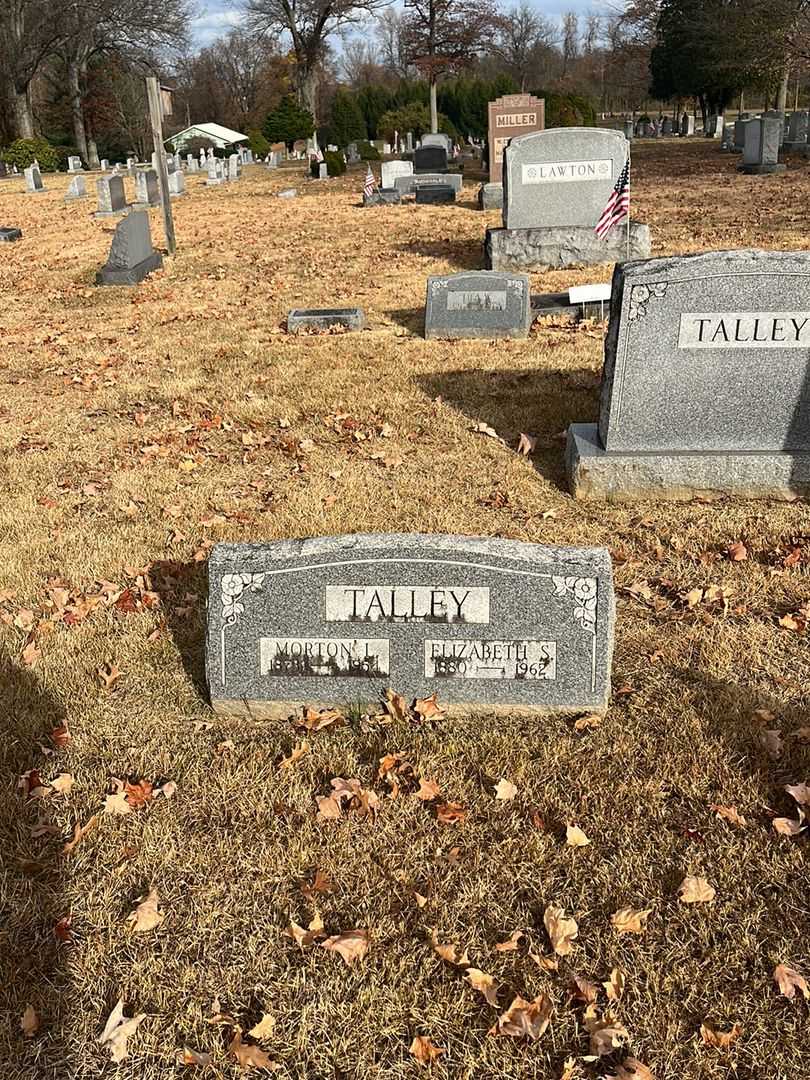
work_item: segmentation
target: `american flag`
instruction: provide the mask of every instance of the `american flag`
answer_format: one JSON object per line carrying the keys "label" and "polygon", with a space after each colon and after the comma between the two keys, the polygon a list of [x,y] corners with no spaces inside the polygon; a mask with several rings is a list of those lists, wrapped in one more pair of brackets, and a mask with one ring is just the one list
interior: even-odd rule
{"label": "american flag", "polygon": [[629,215],[630,189],[630,162],[628,158],[616,183],[595,228],[596,235],[603,239],[616,224]]}
{"label": "american flag", "polygon": [[319,164],[325,161],[323,153],[321,149],[319,148],[316,156],[316,160]]}
{"label": "american flag", "polygon": [[376,184],[374,175],[370,165],[368,165],[363,189],[364,195],[369,196],[373,194]]}

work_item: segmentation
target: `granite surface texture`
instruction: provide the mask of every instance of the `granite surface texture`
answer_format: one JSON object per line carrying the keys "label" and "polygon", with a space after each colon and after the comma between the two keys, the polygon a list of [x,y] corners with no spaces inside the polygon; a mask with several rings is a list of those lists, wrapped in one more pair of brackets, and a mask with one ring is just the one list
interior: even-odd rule
{"label": "granite surface texture", "polygon": [[132,285],[138,283],[154,270],[162,266],[162,255],[152,247],[148,216],[145,211],[133,211],[116,226],[107,264],[97,273],[96,283],[100,285]]}
{"label": "granite surface texture", "polygon": [[456,193],[453,185],[439,184],[417,186],[415,194],[415,200],[417,204],[443,204],[454,203],[456,198]]}
{"label": "granite surface texture", "polygon": [[502,183],[490,182],[481,185],[478,192],[478,205],[480,210],[487,210],[502,209],[503,205],[503,187]]}
{"label": "granite surface texture", "polygon": [[[523,271],[617,262],[627,257],[626,231],[623,225],[618,225],[603,239],[597,237],[592,227],[573,227],[518,229],[487,229],[484,244],[484,260],[488,269],[505,271],[512,270]],[[643,258],[649,255],[651,247],[649,226],[634,222],[630,225],[630,258]]]}

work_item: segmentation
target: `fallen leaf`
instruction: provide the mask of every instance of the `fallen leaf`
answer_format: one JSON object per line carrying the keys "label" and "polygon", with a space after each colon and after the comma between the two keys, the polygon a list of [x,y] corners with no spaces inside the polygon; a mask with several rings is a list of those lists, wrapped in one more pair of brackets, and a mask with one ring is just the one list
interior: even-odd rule
{"label": "fallen leaf", "polygon": [[624,991],[626,982],[624,973],[619,969],[614,967],[611,972],[609,979],[602,984],[607,996],[608,1000],[615,1001],[619,1001]]}
{"label": "fallen leaf", "polygon": [[515,997],[506,1012],[501,1015],[489,1033],[507,1035],[515,1037],[527,1037],[535,1040],[541,1036],[548,1027],[553,1010],[552,1000],[542,991],[531,1003],[519,996]]}
{"label": "fallen leaf", "polygon": [[50,781],[50,785],[53,790],[63,795],[67,796],[70,792],[74,784],[74,777],[68,773],[62,773],[54,779]]}
{"label": "fallen leaf", "polygon": [[462,823],[466,820],[467,815],[467,811],[462,804],[449,802],[437,806],[436,809],[437,820],[443,824],[450,825]]}
{"label": "fallen leaf", "polygon": [[797,820],[784,817],[778,817],[773,819],[772,825],[775,831],[782,835],[789,836],[797,836],[805,829],[804,820],[805,820],[803,812],[799,809],[799,815]]}
{"label": "fallen leaf", "polygon": [[573,950],[575,940],[578,934],[578,926],[574,918],[566,918],[563,909],[554,905],[547,905],[544,914],[544,924],[555,953],[559,955],[569,955]]}
{"label": "fallen leaf", "polygon": [[622,1046],[625,1041],[629,1039],[629,1034],[623,1024],[614,1017],[609,1010],[601,1019],[592,1004],[586,1011],[584,1017],[585,1027],[589,1034],[591,1054],[599,1057],[611,1054],[613,1050]]}
{"label": "fallen leaf", "polygon": [[739,814],[735,807],[725,806],[717,804],[710,804],[710,809],[719,817],[734,825],[745,827],[747,823],[746,819]]}
{"label": "fallen leaf", "polygon": [[383,703],[384,707],[388,713],[393,719],[401,721],[408,719],[409,713],[407,702],[403,696],[394,692],[390,687],[385,692]]}
{"label": "fallen leaf", "polygon": [[273,1070],[277,1070],[280,1066],[270,1058],[264,1050],[257,1046],[243,1043],[241,1029],[236,1027],[233,1037],[228,1047],[228,1052],[242,1068],[255,1068]]}
{"label": "fallen leaf", "polygon": [[303,740],[300,744],[296,744],[288,757],[283,758],[280,763],[279,767],[283,769],[289,768],[304,757],[310,749],[309,744]]}
{"label": "fallen leaf", "polygon": [[289,927],[285,932],[288,936],[292,937],[295,941],[302,949],[311,945],[319,938],[323,938],[326,936],[324,932],[324,925],[320,915],[316,913],[314,917],[310,922],[306,930],[294,921],[291,921]]}
{"label": "fallen leaf", "polygon": [[743,1030],[740,1024],[735,1023],[729,1031],[725,1032],[720,1032],[710,1020],[704,1020],[700,1028],[700,1033],[705,1044],[723,1050],[728,1049],[740,1036]]}
{"label": "fallen leaf", "polygon": [[429,801],[441,797],[441,792],[438,785],[435,781],[419,777],[421,787],[414,793],[416,798],[422,801]]}
{"label": "fallen leaf", "polygon": [[494,944],[496,951],[504,952],[517,951],[519,943],[525,936],[524,932],[520,930],[515,930],[506,941]]}
{"label": "fallen leaf", "polygon": [[54,926],[53,931],[54,935],[58,940],[66,943],[72,941],[71,917],[62,917]]}
{"label": "fallen leaf", "polygon": [[345,717],[339,710],[331,709],[323,709],[318,711],[309,707],[304,707],[302,717],[295,721],[296,726],[312,732],[316,732],[333,725],[340,725],[345,721]]}
{"label": "fallen leaf", "polygon": [[111,689],[114,685],[124,674],[118,667],[109,662],[104,665],[97,668],[97,674],[102,685],[107,690]]}
{"label": "fallen leaf", "polygon": [[716,895],[716,891],[705,878],[700,877],[686,876],[679,887],[679,896],[680,902],[685,904],[704,903],[713,901]]}
{"label": "fallen leaf", "polygon": [[321,947],[339,954],[348,966],[352,966],[355,962],[364,958],[368,950],[369,944],[369,936],[367,930],[356,929],[339,934],[334,935],[321,943]]}
{"label": "fallen leaf", "polygon": [[127,801],[133,809],[140,809],[149,801],[153,798],[154,790],[153,785],[145,779],[141,779],[136,783],[132,783],[128,781],[124,784],[124,790],[126,794]]}
{"label": "fallen leaf", "polygon": [[109,1051],[112,1061],[119,1062],[127,1059],[127,1039],[134,1034],[141,1021],[145,1018],[145,1014],[138,1014],[132,1018],[125,1018],[123,1014],[123,999],[120,999],[109,1016],[103,1032],[98,1041],[100,1045],[104,1047]]}
{"label": "fallen leaf", "polygon": [[626,1059],[616,1067],[617,1071],[605,1077],[605,1080],[655,1080],[654,1074],[648,1067],[636,1059],[631,1057]]}
{"label": "fallen leaf", "polygon": [[174,780],[169,780],[164,783],[154,787],[153,792],[155,797],[162,795],[164,798],[168,799],[173,798],[177,791],[177,784]]}
{"label": "fallen leaf", "polygon": [[379,798],[373,790],[363,788],[359,780],[355,778],[346,780],[340,777],[331,779],[332,793],[327,797],[315,797],[318,805],[317,821],[340,819],[344,808],[348,813],[355,812],[360,819],[369,816],[373,818],[379,806]]}
{"label": "fallen leaf", "polygon": [[414,710],[422,720],[445,716],[445,711],[438,705],[437,698],[437,692],[429,697],[422,699],[415,699],[413,707]]}
{"label": "fallen leaf", "polygon": [[477,433],[483,434],[491,438],[498,439],[499,437],[496,431],[490,426],[480,421],[473,430]]}
{"label": "fallen leaf", "polygon": [[33,667],[41,657],[41,653],[33,640],[32,640],[23,648],[21,655],[21,659],[26,666]]}
{"label": "fallen leaf", "polygon": [[620,909],[611,916],[611,924],[618,933],[631,933],[642,934],[646,929],[646,921],[653,909],[634,909],[629,907]]}
{"label": "fallen leaf", "polygon": [[552,955],[544,956],[530,952],[529,956],[538,966],[542,970],[548,972],[556,972],[559,968],[559,961],[557,957]]}
{"label": "fallen leaf", "polygon": [[312,883],[303,885],[301,889],[302,894],[308,899],[312,899],[319,894],[329,894],[335,892],[335,887],[332,881],[326,873],[320,869],[316,867]]}
{"label": "fallen leaf", "polygon": [[495,785],[494,794],[495,799],[505,801],[509,801],[514,799],[518,793],[518,789],[510,780],[502,779]]}
{"label": "fallen leaf", "polygon": [[793,785],[785,785],[785,790],[798,804],[810,806],[810,788],[805,782]]}
{"label": "fallen leaf", "polygon": [[538,441],[537,437],[532,436],[525,433],[520,433],[517,449],[517,453],[527,457],[535,451]]}
{"label": "fallen leaf", "polygon": [[566,844],[573,847],[582,847],[590,844],[590,840],[582,830],[577,825],[569,825],[566,829]]}
{"label": "fallen leaf", "polygon": [[195,1051],[187,1046],[177,1051],[176,1062],[179,1065],[207,1066],[211,1064],[213,1056],[209,1053]]}
{"label": "fallen leaf", "polygon": [[780,757],[783,749],[782,738],[779,730],[771,729],[767,729],[760,732],[759,741],[767,753],[771,758],[776,759]]}
{"label": "fallen leaf", "polygon": [[468,968],[471,964],[466,950],[462,953],[459,946],[455,943],[449,944],[440,944],[436,930],[432,930],[430,940],[434,951],[445,961],[455,966]]}
{"label": "fallen leaf", "polygon": [[68,745],[71,741],[71,735],[66,724],[62,724],[52,729],[50,733],[50,738],[54,746],[58,749],[62,749]]}
{"label": "fallen leaf", "polygon": [[598,726],[602,723],[603,717],[598,714],[589,714],[585,716],[578,718],[574,723],[573,727],[576,732],[581,732]]}
{"label": "fallen leaf", "polygon": [[25,1009],[20,1022],[20,1026],[25,1036],[30,1038],[36,1034],[40,1027],[40,1018],[32,1006],[28,1004]]}
{"label": "fallen leaf", "polygon": [[798,989],[806,1000],[810,1000],[810,988],[805,977],[794,969],[786,965],[780,964],[774,968],[773,977],[782,995],[789,999],[793,1000]]}
{"label": "fallen leaf", "polygon": [[127,917],[127,921],[133,923],[132,929],[136,932],[145,932],[156,928],[164,921],[165,915],[158,910],[159,898],[157,891],[153,888],[148,894]]}
{"label": "fallen leaf", "polygon": [[727,553],[731,561],[736,562],[744,561],[748,559],[748,550],[742,541],[738,541],[729,545],[727,549]]}
{"label": "fallen leaf", "polygon": [[572,997],[589,1005],[595,1003],[597,999],[599,991],[599,986],[583,977],[574,975],[571,980],[569,988]]}
{"label": "fallen leaf", "polygon": [[497,993],[495,981],[493,977],[479,969],[473,967],[469,967],[464,976],[473,988],[482,994],[490,1005],[497,1008]]}
{"label": "fallen leaf", "polygon": [[259,1022],[252,1028],[248,1031],[248,1035],[253,1038],[260,1041],[268,1038],[274,1033],[276,1025],[275,1018],[271,1015],[264,1012]]}
{"label": "fallen leaf", "polygon": [[62,851],[65,854],[71,854],[76,847],[83,839],[98,823],[99,819],[98,815],[93,815],[83,826],[78,823],[74,826],[74,835],[72,840],[64,844]]}
{"label": "fallen leaf", "polygon": [[416,1059],[420,1065],[428,1065],[446,1052],[443,1048],[434,1045],[430,1038],[425,1036],[415,1036],[410,1046],[410,1052]]}
{"label": "fallen leaf", "polygon": [[122,789],[112,794],[108,794],[105,798],[104,813],[121,816],[132,813],[132,807],[127,798],[127,793]]}

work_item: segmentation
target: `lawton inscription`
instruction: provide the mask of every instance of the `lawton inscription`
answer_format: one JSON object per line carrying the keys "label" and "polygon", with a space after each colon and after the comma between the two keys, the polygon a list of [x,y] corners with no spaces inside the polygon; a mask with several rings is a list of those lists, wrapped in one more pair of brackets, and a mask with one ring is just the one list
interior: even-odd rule
{"label": "lawton inscription", "polygon": [[521,177],[523,185],[532,184],[613,179],[613,159],[596,159],[595,160],[565,161],[523,164]]}
{"label": "lawton inscription", "polygon": [[605,708],[608,694],[614,611],[609,555],[601,549],[550,548],[510,541],[441,536],[362,535],[250,545],[217,545],[209,562],[209,599],[206,663],[212,703],[217,711],[231,715],[286,716],[298,704],[375,702],[388,685],[410,698],[438,693],[442,704],[545,711]]}
{"label": "lawton inscription", "polygon": [[810,312],[736,312],[732,313],[685,313],[680,316],[678,348],[810,348]]}

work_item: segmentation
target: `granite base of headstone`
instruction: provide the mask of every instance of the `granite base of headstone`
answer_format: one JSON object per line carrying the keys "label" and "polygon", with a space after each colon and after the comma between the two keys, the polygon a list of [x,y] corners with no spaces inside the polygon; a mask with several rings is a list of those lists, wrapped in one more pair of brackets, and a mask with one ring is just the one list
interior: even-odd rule
{"label": "granite base of headstone", "polygon": [[328,331],[334,327],[340,327],[348,331],[357,331],[362,330],[365,324],[364,311],[360,308],[336,308],[332,309],[294,309],[287,314],[287,330],[291,335],[308,331]]}
{"label": "granite base of headstone", "polygon": [[453,275],[429,277],[427,283],[425,325],[425,338],[430,339],[479,339],[524,338],[528,336],[532,320],[529,276],[524,274],[507,274],[485,271],[470,271]]}
{"label": "granite base of headstone", "polygon": [[503,187],[502,183],[487,182],[481,185],[478,192],[478,206],[480,210],[502,210],[503,206]]}
{"label": "granite base of headstone", "polygon": [[598,237],[592,227],[565,226],[524,229],[490,228],[486,230],[484,245],[484,259],[487,269],[503,271],[515,270],[524,271],[608,263],[630,258],[647,258],[651,251],[650,229],[646,224],[630,222],[629,253],[625,223],[618,223],[605,238]]}
{"label": "granite base of headstone", "polygon": [[395,188],[380,188],[369,194],[363,192],[363,207],[370,207],[384,205],[396,205],[401,203],[402,196],[400,191]]}
{"label": "granite base of headstone", "polygon": [[0,227],[0,242],[14,242],[22,239],[23,234],[19,228],[9,227]]}
{"label": "granite base of headstone", "polygon": [[139,283],[150,273],[162,266],[162,255],[153,248],[151,238],[148,214],[144,211],[131,211],[117,226],[107,263],[97,274],[96,283],[100,285],[131,285]]}
{"label": "granite base of headstone", "polygon": [[421,187],[439,184],[453,187],[458,196],[461,192],[464,181],[460,173],[428,173],[419,175],[399,175],[394,178],[394,186],[404,195],[414,194]]}
{"label": "granite base of headstone", "polygon": [[610,555],[604,548],[548,547],[508,540],[438,535],[353,535],[259,544],[218,544],[209,556],[206,668],[211,704],[218,714],[242,718],[284,720],[303,705],[348,707],[378,702],[389,686],[409,700],[437,695],[439,705],[456,713],[526,714],[604,712],[609,700],[615,614]]}
{"label": "granite base of headstone", "polygon": [[433,205],[439,205],[455,203],[456,195],[454,187],[450,185],[440,184],[433,184],[429,185],[417,186],[415,194],[415,201],[418,204]]}
{"label": "granite base of headstone", "polygon": [[610,322],[606,340],[599,422],[570,426],[565,464],[571,490],[577,499],[619,502],[723,497],[789,499],[810,495],[810,253],[739,250],[622,263],[614,270]]}

